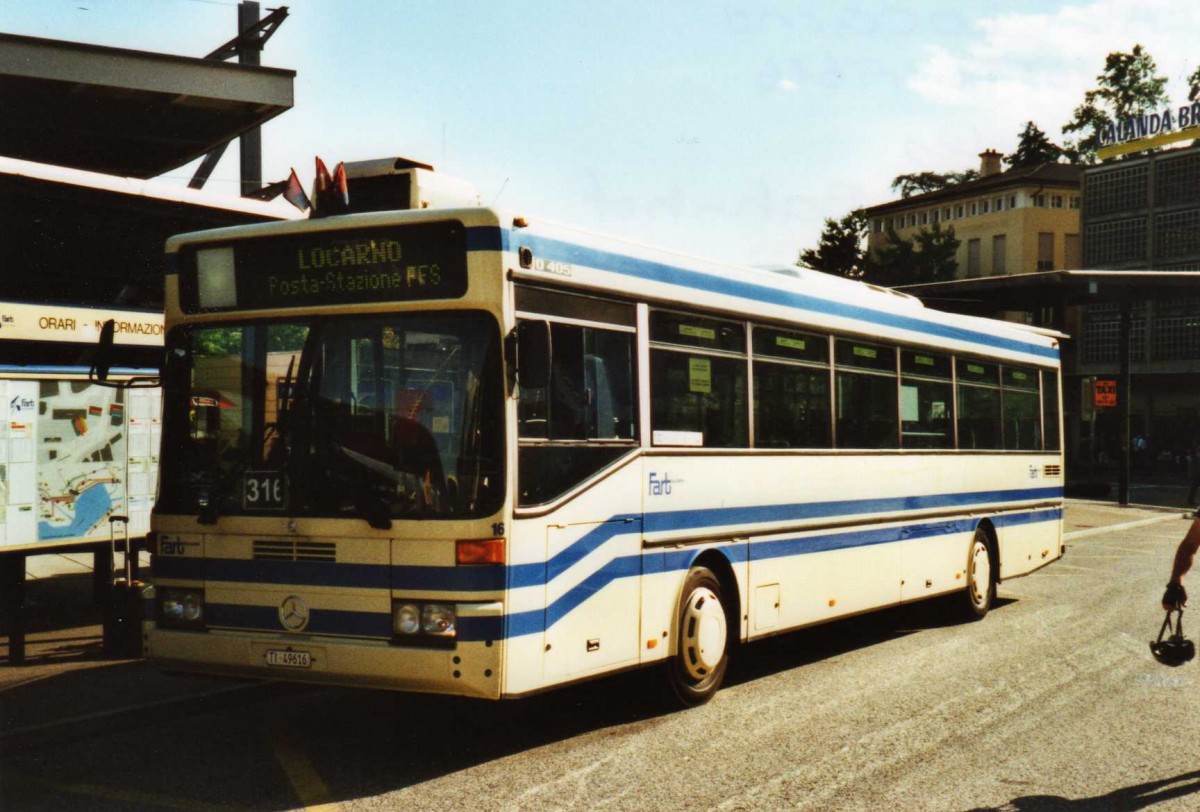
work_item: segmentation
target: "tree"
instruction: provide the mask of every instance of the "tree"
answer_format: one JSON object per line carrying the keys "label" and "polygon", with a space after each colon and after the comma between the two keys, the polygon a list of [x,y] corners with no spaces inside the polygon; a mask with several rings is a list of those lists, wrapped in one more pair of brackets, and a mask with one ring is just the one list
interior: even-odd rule
{"label": "tree", "polygon": [[900,193],[902,198],[906,199],[914,195],[937,191],[979,178],[977,170],[969,169],[961,172],[938,173],[930,171],[897,175],[892,182],[891,189]]}
{"label": "tree", "polygon": [[1049,162],[1056,162],[1064,155],[1064,150],[1059,146],[1049,141],[1045,133],[1039,129],[1033,121],[1029,121],[1020,135],[1018,147],[1014,153],[1004,157],[1004,162],[1009,165],[1010,169],[1018,169],[1037,165]]}
{"label": "tree", "polygon": [[839,220],[827,218],[816,249],[806,249],[801,252],[798,265],[812,269],[855,279],[862,278],[864,270],[864,258],[863,243],[868,233],[870,223],[862,208],[852,211]]}
{"label": "tree", "polygon": [[882,247],[872,251],[866,263],[864,281],[888,287],[954,279],[957,271],[956,253],[961,241],[957,239],[952,225],[943,229],[938,222],[927,229],[923,228],[910,239],[901,239],[889,225],[886,232],[887,243]]}
{"label": "tree", "polygon": [[1200,99],[1200,66],[1187,78],[1189,88],[1188,97],[1189,101],[1195,101]]}
{"label": "tree", "polygon": [[1169,98],[1165,90],[1166,78],[1156,75],[1157,67],[1152,57],[1139,44],[1134,46],[1131,53],[1114,52],[1107,55],[1104,71],[1096,77],[1098,88],[1086,92],[1083,103],[1076,108],[1072,119],[1062,128],[1064,134],[1081,132],[1081,137],[1066,143],[1065,154],[1075,163],[1095,164],[1100,128],[1110,122],[1119,122],[1169,104]]}

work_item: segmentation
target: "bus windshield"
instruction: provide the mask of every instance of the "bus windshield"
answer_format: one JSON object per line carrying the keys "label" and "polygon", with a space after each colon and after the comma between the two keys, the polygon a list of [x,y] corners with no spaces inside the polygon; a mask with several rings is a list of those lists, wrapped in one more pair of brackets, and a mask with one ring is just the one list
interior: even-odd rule
{"label": "bus windshield", "polygon": [[503,409],[499,333],[493,318],[477,312],[423,313],[362,316],[338,316],[184,327],[172,332],[165,389],[163,482],[158,511],[199,515],[204,522],[221,515],[358,516],[378,527],[388,527],[391,519],[484,516],[495,512],[503,500]]}

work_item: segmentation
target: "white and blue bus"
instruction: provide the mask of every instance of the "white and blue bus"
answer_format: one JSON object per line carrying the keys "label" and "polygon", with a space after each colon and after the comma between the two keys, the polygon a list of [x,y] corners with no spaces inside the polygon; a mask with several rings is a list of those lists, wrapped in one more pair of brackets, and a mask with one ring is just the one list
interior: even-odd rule
{"label": "white and blue bus", "polygon": [[685,704],[705,702],[719,688],[734,644],[937,595],[969,619],[987,614],[1000,581],[1029,573],[1061,557],[1063,476],[1058,336],[1024,326],[932,311],[908,295],[807,271],[783,274],[713,263],[485,207],[422,208],[430,169],[401,161],[350,171],[350,214],[189,234],[168,242],[161,493],[153,516],[156,552],[145,639],[148,658],[165,668],[496,698],[516,697],[620,670],[661,664]]}

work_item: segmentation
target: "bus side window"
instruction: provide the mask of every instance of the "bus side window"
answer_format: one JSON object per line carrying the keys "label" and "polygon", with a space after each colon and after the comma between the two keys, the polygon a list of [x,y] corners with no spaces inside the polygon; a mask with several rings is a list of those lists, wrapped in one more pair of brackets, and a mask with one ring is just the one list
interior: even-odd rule
{"label": "bus side window", "polygon": [[556,323],[551,325],[552,351],[549,379],[546,387],[521,386],[518,410],[519,436],[526,439],[579,440],[634,439],[636,435],[635,385],[633,375],[633,334]]}
{"label": "bus side window", "polygon": [[544,503],[579,483],[628,451],[637,437],[635,348],[634,333],[558,323],[550,324],[550,351],[549,377],[544,387],[519,386],[518,439],[522,442],[519,458],[519,503],[526,505]]}

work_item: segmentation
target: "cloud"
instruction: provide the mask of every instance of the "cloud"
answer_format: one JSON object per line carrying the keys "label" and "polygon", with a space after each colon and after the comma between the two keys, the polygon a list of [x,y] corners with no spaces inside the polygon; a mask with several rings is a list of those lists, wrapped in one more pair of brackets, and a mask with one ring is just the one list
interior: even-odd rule
{"label": "cloud", "polygon": [[787,92],[793,92],[797,90],[799,86],[795,81],[788,79],[780,79],[777,85],[778,89]]}
{"label": "cloud", "polygon": [[1135,44],[1142,44],[1155,59],[1159,74],[1168,77],[1168,90],[1174,103],[1186,99],[1186,77],[1195,67],[1194,31],[1200,26],[1200,4],[1178,0],[1097,0],[1064,6],[1050,13],[996,15],[977,19],[972,35],[963,45],[935,45],[927,47],[925,57],[907,83],[909,89],[933,106],[965,108],[1007,133],[1031,118],[1054,139],[1103,69],[1106,54],[1115,51],[1129,52]]}

